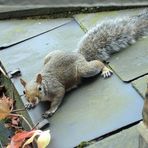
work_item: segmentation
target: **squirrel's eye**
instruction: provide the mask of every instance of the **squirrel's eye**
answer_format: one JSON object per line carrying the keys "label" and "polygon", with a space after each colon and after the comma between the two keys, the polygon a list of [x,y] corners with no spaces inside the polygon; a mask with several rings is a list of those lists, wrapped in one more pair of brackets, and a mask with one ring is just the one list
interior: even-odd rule
{"label": "squirrel's eye", "polygon": [[37,89],[40,91],[43,89],[40,87]]}
{"label": "squirrel's eye", "polygon": [[24,90],[23,92],[24,96],[26,93]]}

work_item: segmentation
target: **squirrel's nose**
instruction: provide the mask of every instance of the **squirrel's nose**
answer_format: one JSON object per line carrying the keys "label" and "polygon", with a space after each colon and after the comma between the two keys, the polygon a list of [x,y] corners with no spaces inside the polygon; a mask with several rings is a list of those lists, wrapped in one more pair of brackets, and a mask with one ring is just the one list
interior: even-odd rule
{"label": "squirrel's nose", "polygon": [[36,99],[32,99],[31,102],[31,103],[35,105],[36,103]]}

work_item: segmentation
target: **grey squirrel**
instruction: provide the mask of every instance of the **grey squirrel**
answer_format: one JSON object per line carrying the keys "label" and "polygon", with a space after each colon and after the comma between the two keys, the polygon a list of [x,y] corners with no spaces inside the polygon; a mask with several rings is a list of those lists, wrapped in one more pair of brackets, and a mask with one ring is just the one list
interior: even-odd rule
{"label": "grey squirrel", "polygon": [[77,86],[81,81],[81,78],[94,76],[101,72],[102,72],[103,77],[107,77],[111,76],[112,72],[109,68],[108,68],[101,62],[97,60],[95,60],[88,62],[81,54],[77,53],[67,53],[60,51],[55,51],[50,53],[45,57],[44,64],[44,66],[41,72],[36,75],[34,79],[33,79],[29,82],[28,83],[22,79],[20,79],[21,83],[24,87],[25,88],[24,93],[27,99],[31,104],[28,104],[28,107],[32,107],[38,104],[39,101],[50,101],[51,103],[50,109],[43,114],[44,118],[52,115],[58,108],[61,103],[64,96],[66,92]]}
{"label": "grey squirrel", "polygon": [[49,109],[42,115],[45,117],[51,116],[59,107],[66,92],[78,85],[81,81],[81,78],[86,77],[91,77],[96,75],[101,72],[104,77],[111,77],[112,71],[104,65],[103,61],[109,60],[110,55],[123,49],[127,47],[132,44],[141,37],[147,35],[148,31],[148,15],[147,11],[143,13],[136,16],[121,18],[123,19],[109,20],[104,22],[96,26],[86,33],[78,45],[78,52],[74,53],[68,53],[60,51],[55,51],[50,53],[45,57],[43,70],[36,75],[34,79],[27,83],[27,82],[20,78],[21,83],[25,89],[25,95],[29,102],[34,106],[40,101],[50,101],[51,105]]}

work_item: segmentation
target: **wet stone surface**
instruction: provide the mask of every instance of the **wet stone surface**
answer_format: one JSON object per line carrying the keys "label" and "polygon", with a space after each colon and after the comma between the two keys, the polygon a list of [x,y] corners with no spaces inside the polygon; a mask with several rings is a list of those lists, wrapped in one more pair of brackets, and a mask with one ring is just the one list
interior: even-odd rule
{"label": "wet stone surface", "polygon": [[[143,105],[143,100],[142,98],[131,85],[130,83],[125,83],[118,78],[119,72],[111,65],[115,61],[111,61],[110,65],[114,71],[114,75],[110,78],[104,79],[99,76],[95,78],[83,80],[83,84],[78,88],[66,94],[62,103],[62,104],[58,110],[49,120],[51,127],[52,139],[49,147],[54,148],[68,148],[76,146],[83,141],[88,141],[118,129],[141,119],[141,112]],[[0,51],[0,57],[7,71],[10,71],[16,68],[20,68],[23,78],[28,81],[31,80],[34,75],[42,68],[44,56],[51,51],[56,50],[62,50],[70,52],[75,50],[78,42],[84,34],[83,30],[80,27],[74,20],[66,25],[65,25],[49,32],[24,42],[7,49]],[[48,104],[45,108],[45,104],[39,104],[37,107],[29,111],[29,114],[32,119],[34,124],[38,122],[41,118],[42,113],[48,108]],[[139,57],[144,60],[146,57],[147,53],[144,49],[146,44],[141,43],[140,48],[138,48],[135,52],[139,53]],[[20,94],[22,94],[23,88],[20,83],[18,78],[12,80]],[[124,53],[124,50],[120,59],[123,60],[125,55],[128,63],[128,56],[130,55]],[[126,72],[129,76],[129,72],[133,74],[134,70],[129,68]],[[142,52],[143,58],[138,49],[141,49],[141,44],[144,48],[142,48],[143,53]],[[145,61],[145,65],[142,64],[140,70],[146,68],[143,66],[147,65],[147,61]],[[133,53],[131,58],[136,59]],[[26,102],[23,96],[22,98],[23,102]],[[128,67],[131,63],[126,64]],[[119,54],[114,58],[116,59],[119,55]],[[118,63],[121,68],[123,66]]]}
{"label": "wet stone surface", "polygon": [[121,132],[109,137],[102,140],[90,146],[87,147],[89,148],[124,148],[122,147],[129,148],[139,148],[139,132],[137,131],[137,127],[135,126],[132,127],[122,131]]}
{"label": "wet stone surface", "polygon": [[144,98],[145,98],[145,94],[148,82],[148,75],[147,75],[145,76],[144,76],[132,82],[133,87],[137,90],[135,91],[138,91],[140,95]]}
{"label": "wet stone surface", "polygon": [[142,9],[132,9],[130,10],[131,9],[127,10],[113,11],[100,12],[98,13],[79,14],[74,16],[76,20],[80,25],[83,30],[86,31],[90,29],[102,21],[109,20],[107,19],[112,19],[124,17],[131,15],[131,16],[137,14],[142,11],[144,10]]}
{"label": "wet stone surface", "polygon": [[[24,79],[28,81],[32,79],[35,74],[40,71],[43,65],[44,57],[50,52],[54,50],[62,50],[70,52],[76,49],[76,46],[78,41],[84,33],[76,23],[72,21],[72,22],[58,29],[51,31],[50,32],[22,43],[14,46],[10,48],[0,51],[0,58],[6,68],[7,72],[11,71],[17,68],[21,69],[22,76]],[[12,80],[20,94],[22,94],[23,90],[22,86],[20,86],[19,79],[20,78],[14,78]]]}
{"label": "wet stone surface", "polygon": [[[65,148],[73,147],[77,145],[81,142],[90,140],[110,132],[141,119],[141,112],[143,104],[143,100],[134,89],[130,85],[122,83],[115,75],[108,79],[98,78],[93,81],[89,80],[79,88],[71,92],[66,95],[63,102],[61,106],[54,116],[48,120],[51,122],[51,129],[52,135],[54,139],[51,143],[51,147],[54,148],[58,147]],[[63,142],[63,138],[60,137],[65,137]]]}
{"label": "wet stone surface", "polygon": [[143,39],[142,39],[138,41],[135,44],[113,56],[112,57],[109,64],[118,76],[124,81],[130,81],[143,75],[148,73],[148,52],[147,47],[148,37]]}
{"label": "wet stone surface", "polygon": [[37,35],[47,31],[50,30],[51,30],[66,23],[71,21],[71,19],[51,19],[33,19],[29,18],[27,19],[23,19],[19,20],[15,19],[9,20],[0,20],[0,26],[1,30],[0,35],[0,47],[6,47],[16,43],[20,42]]}

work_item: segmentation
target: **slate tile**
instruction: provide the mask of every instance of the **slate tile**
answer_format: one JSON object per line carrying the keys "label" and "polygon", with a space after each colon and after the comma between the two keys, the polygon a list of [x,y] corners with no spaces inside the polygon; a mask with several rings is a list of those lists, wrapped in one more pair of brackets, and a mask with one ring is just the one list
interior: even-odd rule
{"label": "slate tile", "polygon": [[4,20],[0,20],[0,30],[1,28],[0,35],[0,47],[6,47],[17,43],[32,37],[47,31],[52,30],[52,29],[62,25],[66,23],[71,21],[71,19],[70,18],[52,19],[33,19],[29,18],[31,19],[14,19]]}
{"label": "slate tile", "polygon": [[122,80],[127,82],[139,77],[140,76],[141,76],[148,73],[148,53],[147,46],[148,38],[146,38],[138,41],[138,42],[124,50],[113,56],[112,57],[110,60],[110,64],[109,64],[114,71]]}
{"label": "slate tile", "polygon": [[51,122],[51,132],[54,140],[52,141],[50,146],[53,148],[61,147],[62,148],[67,148],[76,146],[83,141],[88,141],[95,138],[115,130],[134,122],[142,118],[141,113],[143,105],[143,100],[133,88],[128,84],[121,82],[115,75],[108,79],[98,78],[93,81],[88,80],[88,82],[84,84],[79,88],[66,95],[63,102],[61,106],[54,116],[48,120]]}
{"label": "slate tile", "polygon": [[132,85],[144,99],[145,95],[145,94],[148,82],[148,75],[144,76],[132,82]]}
{"label": "slate tile", "polygon": [[[22,77],[27,80],[29,80],[38,72],[39,72],[43,64],[43,60],[46,55],[50,52],[54,50],[60,50],[71,51],[76,49],[76,47],[77,43],[84,33],[83,32],[77,24],[73,20],[72,22],[55,30],[49,32],[45,34],[32,39],[19,44],[7,49],[3,50],[0,51],[0,58],[5,67],[7,71],[8,72],[13,70],[19,67],[22,73]],[[23,87],[21,86],[19,82],[19,78],[11,79],[13,83],[14,82],[16,87],[20,94],[22,94]]]}
{"label": "slate tile", "polygon": [[74,16],[75,19],[80,25],[83,30],[86,31],[90,29],[94,26],[102,21],[110,19],[114,19],[118,17],[121,17],[119,18],[123,17],[131,15],[131,16],[136,14],[142,11],[144,9],[126,9],[128,10],[112,11],[100,12],[96,13],[80,14]]}
{"label": "slate tile", "polygon": [[138,133],[137,128],[138,127],[134,126],[130,128],[122,131],[114,135],[104,139],[100,141],[95,143],[95,144],[88,146],[88,148],[125,148],[123,147],[128,148],[139,148],[139,131]]}
{"label": "slate tile", "polygon": [[[55,148],[66,148],[73,147],[79,144],[80,142],[90,140],[134,122],[142,118],[141,116],[141,112],[143,105],[143,101],[139,95],[132,87],[130,84],[126,84],[121,81],[114,75],[108,79],[104,79],[99,77],[94,79],[89,80],[83,85],[79,88],[67,94],[61,106],[54,116],[48,120],[51,122],[51,128],[52,138],[51,142],[50,147]],[[6,69],[8,71],[12,70],[16,68],[20,68],[22,72],[24,79],[29,80],[41,69],[43,62],[43,57],[50,51],[58,49],[68,51],[73,51],[76,47],[78,41],[84,33],[82,31],[75,21],[71,23],[45,34],[30,40],[24,42],[13,47],[0,51],[0,58]],[[39,105],[34,109],[29,111],[30,116],[35,124],[40,118],[46,107]],[[22,88],[19,82],[16,80],[15,84],[20,93]]]}

